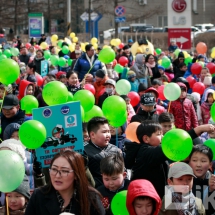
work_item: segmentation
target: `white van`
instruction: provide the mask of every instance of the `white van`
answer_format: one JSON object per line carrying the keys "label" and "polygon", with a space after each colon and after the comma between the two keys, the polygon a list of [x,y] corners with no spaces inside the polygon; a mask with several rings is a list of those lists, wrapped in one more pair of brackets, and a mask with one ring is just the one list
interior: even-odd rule
{"label": "white van", "polygon": [[214,27],[214,25],[210,23],[206,24],[196,24],[195,27],[196,27],[203,32],[204,32],[213,27]]}

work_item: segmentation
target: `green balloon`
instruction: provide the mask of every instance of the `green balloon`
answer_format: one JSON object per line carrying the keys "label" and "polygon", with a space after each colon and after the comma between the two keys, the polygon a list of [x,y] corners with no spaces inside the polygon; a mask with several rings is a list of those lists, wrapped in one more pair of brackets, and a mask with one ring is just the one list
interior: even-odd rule
{"label": "green balloon", "polygon": [[122,73],[124,69],[124,67],[119,64],[116,64],[114,68],[114,72],[115,71],[118,73]]}
{"label": "green balloon", "polygon": [[171,62],[169,58],[167,57],[163,57],[161,63],[162,66],[166,69],[170,67],[171,66]]}
{"label": "green balloon", "polygon": [[28,149],[36,149],[38,148],[45,142],[47,133],[46,134],[46,129],[42,123],[36,120],[30,120],[26,121],[20,126],[19,133],[20,140],[24,146],[25,145]]}
{"label": "green balloon", "polygon": [[212,150],[213,154],[213,159],[211,160],[215,160],[215,139],[209,139],[205,141],[204,144],[204,145],[208,147]]}
{"label": "green balloon", "polygon": [[61,48],[62,48],[62,45],[63,41],[61,40],[59,40],[57,44],[58,47]]}
{"label": "green balloon", "polygon": [[70,92],[68,92],[68,97],[67,102],[73,101],[73,94]]}
{"label": "green balloon", "polygon": [[188,57],[184,60],[184,63],[188,66],[189,63],[192,63],[192,57],[190,56]]}
{"label": "green balloon", "polygon": [[176,49],[174,52],[174,54],[176,57],[177,59],[178,57],[178,56],[181,51],[180,49]]}
{"label": "green balloon", "polygon": [[116,92],[120,95],[126,95],[130,92],[131,88],[131,86],[130,82],[124,79],[122,79],[118,81],[116,85]]}
{"label": "green balloon", "polygon": [[66,59],[64,57],[60,57],[58,63],[59,66],[62,67],[66,65]]}
{"label": "green balloon", "polygon": [[71,66],[73,61],[72,59],[68,59],[68,65]]}
{"label": "green balloon", "polygon": [[51,56],[51,55],[50,51],[46,50],[45,52],[44,50],[44,57],[47,61]]}
{"label": "green balloon", "polygon": [[82,122],[84,122],[85,114],[83,107],[80,105],[81,109],[81,114]]}
{"label": "green balloon", "polygon": [[0,57],[2,54],[2,49],[0,49]]}
{"label": "green balloon", "polygon": [[81,90],[77,91],[74,95],[74,101],[80,101],[81,105],[83,107],[85,114],[88,111],[92,109],[92,108],[95,103],[95,99],[94,95],[89,91],[87,90]]}
{"label": "green balloon", "polygon": [[114,116],[109,120],[109,124],[114,127],[116,127],[116,128],[121,126],[125,124],[127,120],[127,116],[128,116],[127,112],[123,115],[119,115],[114,117]]}
{"label": "green balloon", "polygon": [[112,95],[114,96],[110,96],[104,100],[102,107],[102,110],[105,117],[109,120],[115,119],[115,117],[124,116],[127,112],[127,108],[124,98],[123,100],[120,96]]}
{"label": "green balloon", "polygon": [[19,66],[16,61],[15,61],[11,59],[4,59],[0,61],[0,82],[5,85],[11,84],[11,83],[15,82],[18,78],[20,74],[20,70]]}
{"label": "green balloon", "polygon": [[10,51],[13,57],[14,56],[18,56],[19,54],[19,49],[17,48],[11,48]]}
{"label": "green balloon", "polygon": [[69,53],[69,47],[66,45],[65,44],[62,48],[63,55],[64,53],[65,55]]}
{"label": "green balloon", "polygon": [[160,55],[162,51],[160,48],[157,48],[155,51],[157,55]]}
{"label": "green balloon", "polygon": [[58,81],[54,81],[47,83],[44,87],[42,92],[42,96],[45,102],[49,105],[54,105],[66,103],[68,99],[68,92],[67,88],[62,82]]}
{"label": "green balloon", "polygon": [[123,190],[125,191],[118,192],[113,198],[111,202],[111,210],[114,215],[129,215],[126,205],[127,191],[128,190]]}
{"label": "green balloon", "polygon": [[12,57],[10,56],[12,55],[10,50],[9,49],[5,49],[3,53],[4,53],[4,55],[8,58]]}
{"label": "green balloon", "polygon": [[181,129],[175,129],[168,131],[164,136],[161,144],[162,150],[166,157],[173,161],[181,161],[187,158],[190,154],[192,150],[193,145],[192,140],[189,134],[185,131]]}
{"label": "green balloon", "polygon": [[26,111],[24,112],[27,114],[32,114],[32,110],[39,107],[39,105],[38,101],[34,96],[30,95],[28,95],[24,96],[21,100],[21,109]]}
{"label": "green balloon", "polygon": [[210,111],[211,117],[215,123],[215,103],[213,103],[213,105],[211,107]]}
{"label": "green balloon", "polygon": [[56,55],[51,55],[50,60],[52,65],[57,66],[58,65],[59,57]]}
{"label": "green balloon", "polygon": [[101,108],[95,105],[94,105],[91,110],[90,110],[87,112],[85,112],[85,116],[84,121],[87,122],[94,117],[103,117],[104,116],[102,111]]}
{"label": "green balloon", "polygon": [[14,191],[17,187],[18,188],[22,181],[23,181],[25,173],[25,168],[24,163],[20,155],[19,156],[16,152],[9,150],[1,150],[0,153],[0,161],[2,165],[0,165],[0,172],[5,174],[0,174],[0,191],[5,193]]}
{"label": "green balloon", "polygon": [[181,94],[181,90],[178,84],[174,83],[167,83],[169,84],[165,85],[164,90],[164,95],[166,99],[170,101],[174,101],[178,99],[179,98]]}
{"label": "green balloon", "polygon": [[4,59],[7,59],[7,55],[6,57],[3,53],[1,56],[0,54],[0,61]]}
{"label": "green balloon", "polygon": [[115,54],[114,50],[110,48],[105,48],[107,49],[102,49],[99,54],[98,57],[99,60],[103,63],[107,64],[113,62],[113,61],[115,58]]}

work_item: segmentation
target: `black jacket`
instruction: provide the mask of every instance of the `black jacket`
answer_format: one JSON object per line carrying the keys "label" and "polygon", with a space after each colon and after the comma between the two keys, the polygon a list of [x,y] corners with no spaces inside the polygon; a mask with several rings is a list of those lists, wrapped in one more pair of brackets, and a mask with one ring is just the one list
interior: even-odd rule
{"label": "black jacket", "polygon": [[25,111],[19,110],[17,114],[11,118],[6,118],[3,114],[2,112],[1,115],[1,128],[2,130],[0,136],[1,140],[3,138],[3,134],[5,129],[7,126],[8,125],[11,123],[17,123],[21,125],[24,122],[25,118]]}
{"label": "black jacket", "polygon": [[102,107],[102,103],[103,105],[104,100],[110,96],[112,95],[110,95],[105,92],[99,97],[98,104],[98,105],[101,109]]}
{"label": "black jacket", "polygon": [[27,55],[20,55],[19,58],[20,62],[26,63],[24,64],[27,65],[28,65],[28,63],[30,59],[31,58]]}
{"label": "black jacket", "polygon": [[137,112],[137,114],[132,117],[130,122],[132,123],[133,122],[140,122],[140,123],[144,121],[145,120],[152,120],[156,122],[158,121],[158,114],[154,113],[156,112],[156,109],[152,110],[154,111],[148,112],[147,112],[143,110],[140,107]]}
{"label": "black jacket", "polygon": [[166,162],[168,159],[164,154],[160,145],[155,147],[144,143],[138,144],[134,142],[126,142],[125,145],[125,154],[126,152],[125,162],[126,168],[131,168],[132,166],[133,175],[131,179],[133,180],[138,179],[146,179],[150,181],[154,186],[160,197],[161,199],[164,195],[165,184],[166,185],[167,185],[168,163]]}
{"label": "black jacket", "polygon": [[34,59],[34,63],[36,66],[36,72],[39,74],[41,74],[41,61],[46,60],[44,58],[38,59],[35,57]]}
{"label": "black jacket", "polygon": [[[46,186],[42,188],[35,189],[28,203],[26,210],[25,215],[58,215],[64,212],[61,211],[60,205],[57,198],[56,192],[53,188],[47,195],[45,192],[47,188]],[[89,192],[89,198],[90,198],[94,199],[95,204],[98,206],[99,212],[91,205],[90,210],[90,214],[93,215],[104,215],[105,213],[104,209],[98,195],[97,194],[93,192]],[[76,215],[82,215],[80,211],[80,206],[76,198],[73,195],[72,201],[72,205],[70,213],[72,213]]]}
{"label": "black jacket", "polygon": [[102,159],[106,157],[115,153],[119,153],[119,149],[115,146],[109,143],[105,148],[96,147],[92,142],[89,142],[88,144],[84,146],[84,148],[89,160],[88,166],[91,173],[94,179],[96,184],[95,187],[97,187],[103,184],[100,169],[100,163]]}
{"label": "black jacket", "polygon": [[102,194],[103,198],[105,198],[106,201],[109,201],[105,203],[108,205],[109,205],[109,207],[106,211],[106,215],[110,215],[114,214],[112,213],[110,208],[111,202],[114,196],[118,193],[124,190],[127,190],[130,182],[128,179],[125,179],[124,181],[124,185],[122,187],[115,191],[111,191],[108,189],[103,185],[97,188],[97,190]]}

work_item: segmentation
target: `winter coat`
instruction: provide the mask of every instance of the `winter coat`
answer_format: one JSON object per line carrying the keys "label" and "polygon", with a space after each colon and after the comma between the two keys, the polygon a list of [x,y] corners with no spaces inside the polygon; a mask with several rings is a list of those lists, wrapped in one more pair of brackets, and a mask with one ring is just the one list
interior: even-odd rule
{"label": "winter coat", "polygon": [[20,55],[19,58],[20,62],[22,62],[26,64],[24,65],[28,65],[30,58],[28,55]]}
{"label": "winter coat", "polygon": [[96,55],[94,55],[94,60],[92,64],[93,66],[92,70],[91,66],[86,56],[86,53],[84,53],[76,62],[75,66],[74,67],[74,72],[75,70],[78,74],[78,77],[81,82],[84,77],[88,72],[91,69],[91,70],[89,73],[93,75],[94,77],[94,74],[97,70],[102,69],[103,65],[102,64],[98,59],[98,56]]}
{"label": "winter coat", "polygon": [[210,111],[212,104],[210,104],[206,102],[204,102],[201,106],[201,110],[202,116],[203,124],[208,124],[208,122],[211,116],[210,113]]}
{"label": "winter coat", "polygon": [[[56,192],[53,188],[48,194],[46,185],[45,187],[37,189],[35,189],[30,199],[26,209],[25,215],[58,215],[62,213],[59,202],[57,197]],[[101,202],[98,195],[96,193],[89,191],[89,198],[94,200],[94,202],[98,208],[99,212],[95,209],[95,207],[91,205],[90,210],[90,214],[97,215],[105,215],[105,212]],[[77,200],[77,198],[78,192],[75,197],[74,194],[72,200],[71,198],[72,204],[70,212],[71,213],[77,215],[81,215],[80,210],[80,206]]]}
{"label": "winter coat", "polygon": [[81,85],[79,84],[80,85],[75,85],[71,86],[73,85],[68,85],[67,87],[68,91],[72,93],[73,95],[78,91],[82,89],[83,89]]}
{"label": "winter coat", "polygon": [[156,203],[155,206],[156,209],[152,215],[156,215],[159,213],[161,206],[161,200],[152,184],[147,180],[140,179],[131,182],[128,188],[126,203],[127,208],[130,215],[136,215],[133,204],[135,199],[136,198],[142,196],[150,197],[150,198],[154,199]]}
{"label": "winter coat", "polygon": [[[21,210],[17,210],[15,211],[9,209],[9,214],[12,215],[24,215],[25,213],[25,209]],[[0,208],[0,215],[5,215],[6,213],[5,206],[1,207]]]}
{"label": "winter coat", "polygon": [[41,61],[45,60],[43,57],[38,59],[35,57],[34,59],[34,63],[36,66],[36,72],[41,75]]}
{"label": "winter coat", "polygon": [[21,80],[20,84],[19,85],[19,95],[17,96],[20,101],[26,94],[27,89],[30,84],[31,86],[32,84],[33,88],[35,91],[34,87],[35,88],[33,83],[26,80]]}
{"label": "winter coat", "polygon": [[100,169],[100,163],[102,159],[110,155],[119,153],[120,151],[117,147],[109,143],[106,147],[102,148],[95,145],[90,141],[87,145],[84,146],[84,149],[88,157],[89,161],[88,166],[91,173],[94,179],[96,184],[95,187],[97,187],[103,184]]}
{"label": "winter coat", "polygon": [[98,82],[94,82],[94,87],[96,92],[95,93],[95,103],[97,106],[99,99],[99,95],[101,92],[105,87],[105,83],[108,78],[108,76],[106,76],[101,80],[103,81]]}
{"label": "winter coat", "polygon": [[175,124],[176,128],[183,129],[187,131],[198,126],[198,122],[196,113],[194,107],[192,103],[189,99],[185,98],[186,99],[178,99],[175,101],[170,102],[169,105],[170,105],[169,112],[173,114],[175,119]]}

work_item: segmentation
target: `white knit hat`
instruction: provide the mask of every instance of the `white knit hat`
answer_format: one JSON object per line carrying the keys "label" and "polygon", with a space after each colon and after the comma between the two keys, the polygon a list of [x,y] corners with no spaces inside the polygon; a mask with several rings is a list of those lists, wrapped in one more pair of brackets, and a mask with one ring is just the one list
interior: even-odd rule
{"label": "white knit hat", "polygon": [[3,141],[0,145],[0,149],[3,148],[8,148],[13,151],[20,155],[23,160],[25,160],[25,148],[23,144],[21,143],[22,142],[15,139],[10,139]]}

